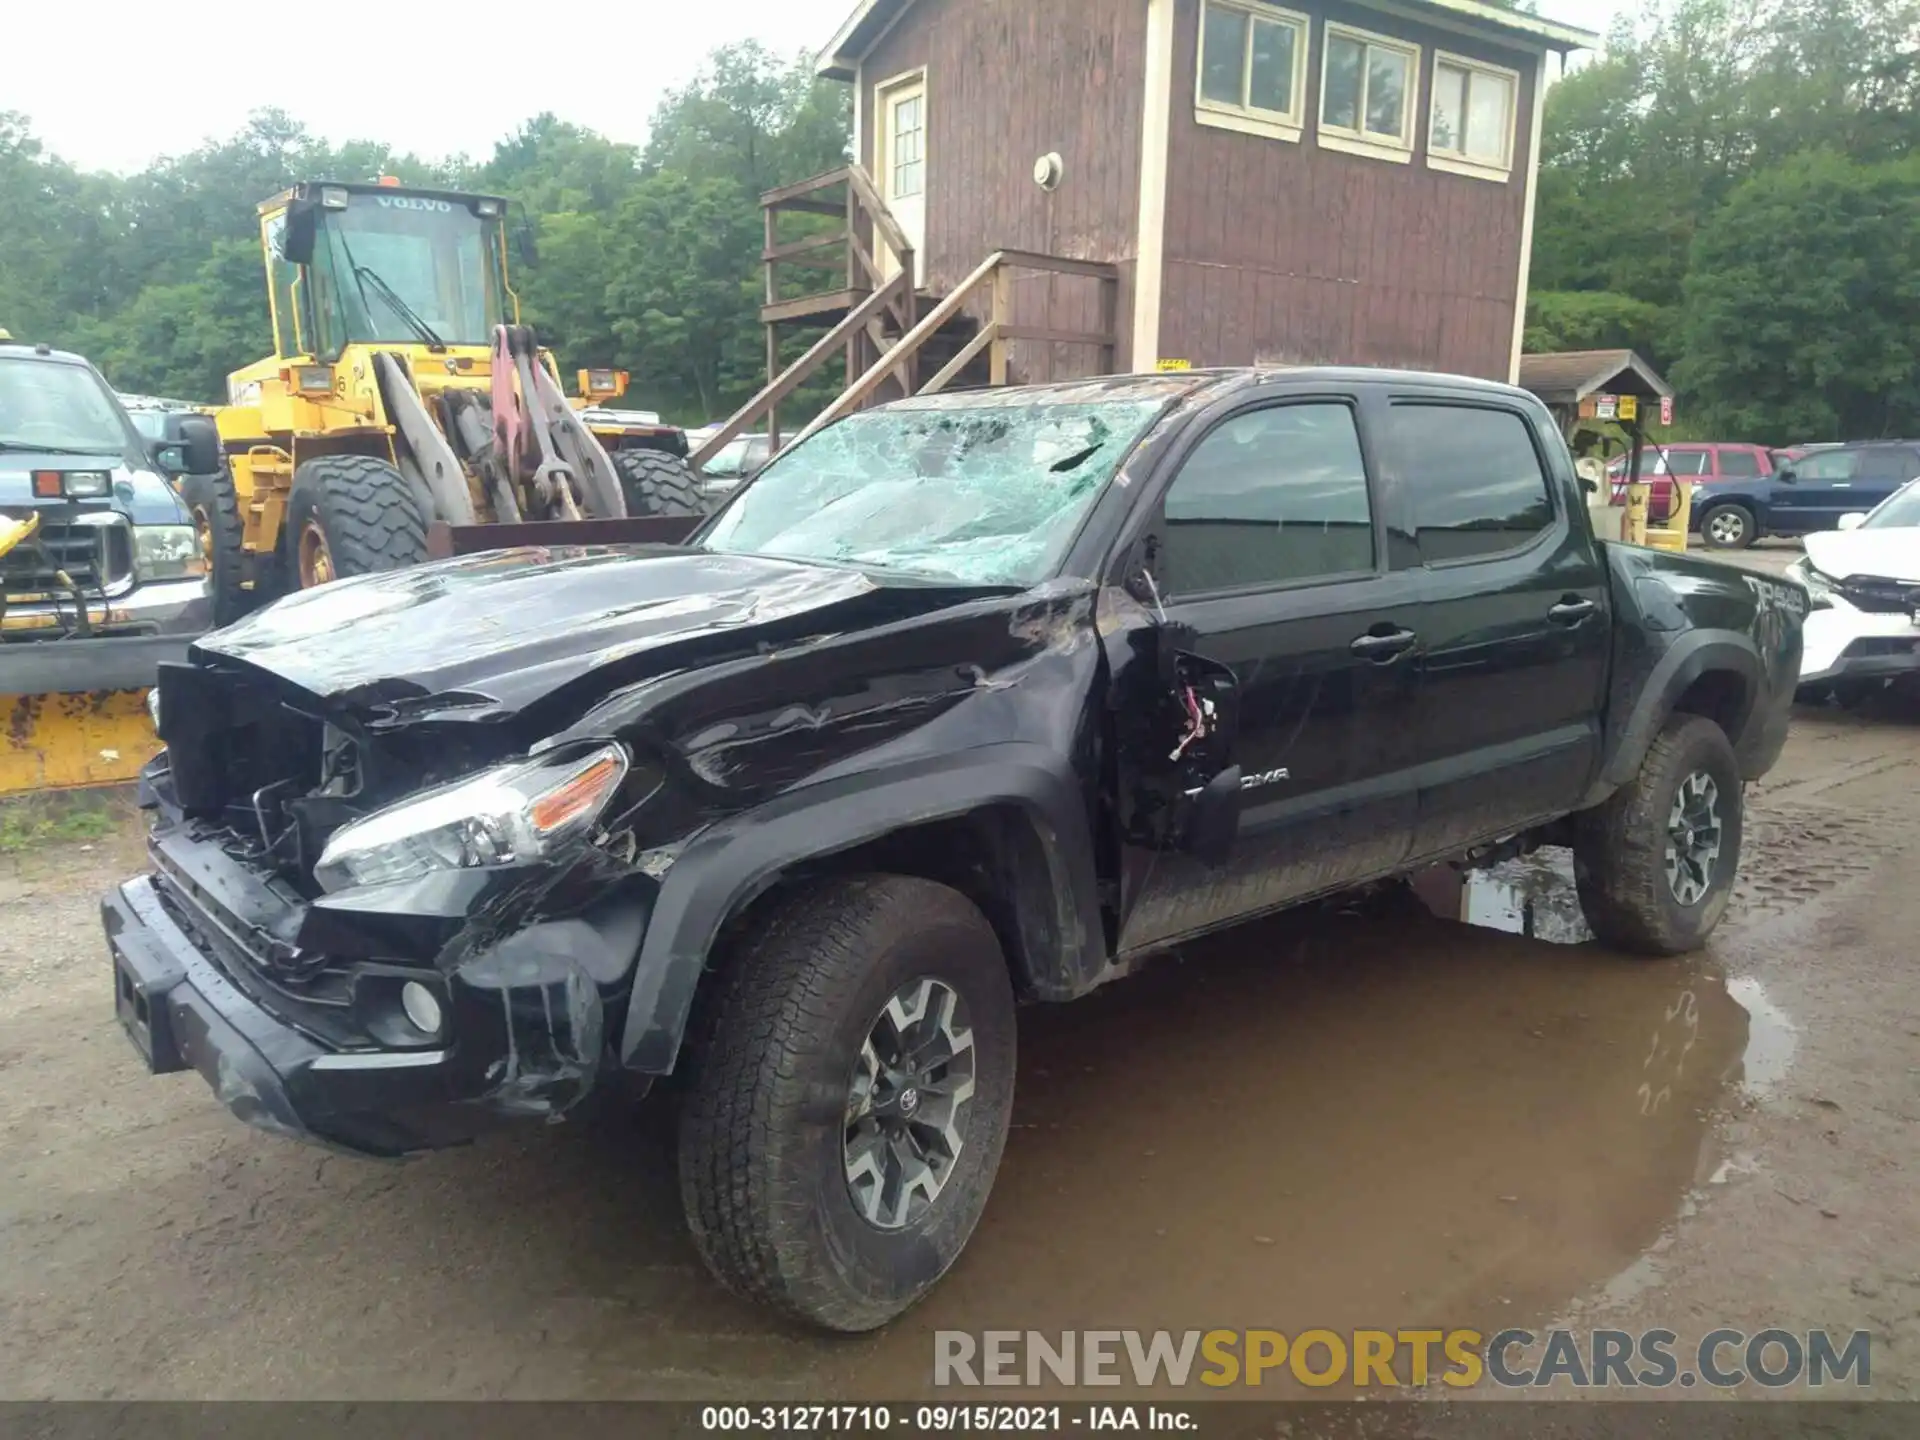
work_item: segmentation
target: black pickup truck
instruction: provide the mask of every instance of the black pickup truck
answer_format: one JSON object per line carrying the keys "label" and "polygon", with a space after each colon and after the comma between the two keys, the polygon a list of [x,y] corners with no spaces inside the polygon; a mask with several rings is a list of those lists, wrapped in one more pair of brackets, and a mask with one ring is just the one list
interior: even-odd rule
{"label": "black pickup truck", "polygon": [[1542,843],[1571,844],[1589,922],[1611,946],[1659,956],[1700,946],[1723,913],[1741,851],[1742,785],[1770,768],[1784,743],[1808,597],[1798,585],[1593,538],[1569,454],[1543,406],[1515,388],[1431,375],[1304,368],[1153,376],[911,399],[846,418],[781,455],[682,546],[496,551],[307,590],[206,638],[160,676],[157,722],[167,749],[144,776],[153,866],[103,902],[122,1021],[155,1072],[196,1068],[241,1119],[352,1152],[390,1156],[461,1142],[506,1117],[558,1117],[597,1087],[672,1076],[685,1212],[701,1253],[726,1285],[820,1326],[871,1329],[903,1311],[952,1264],[982,1212],[1010,1122],[1018,1002],[1072,1000],[1185,937],[1438,860],[1487,861]]}

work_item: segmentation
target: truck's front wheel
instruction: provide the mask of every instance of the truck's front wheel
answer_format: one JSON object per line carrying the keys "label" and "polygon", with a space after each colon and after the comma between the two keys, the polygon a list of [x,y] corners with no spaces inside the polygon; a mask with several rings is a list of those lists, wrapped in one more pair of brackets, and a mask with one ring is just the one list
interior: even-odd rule
{"label": "truck's front wheel", "polygon": [[1711,719],[1687,714],[1672,715],[1650,747],[1635,778],[1603,804],[1577,817],[1574,851],[1577,888],[1586,920],[1600,940],[1617,948],[1652,955],[1680,954],[1702,947],[1724,913],[1738,869],[1743,829],[1743,789],[1736,759],[1727,735]]}
{"label": "truck's front wheel", "polygon": [[773,907],[730,949],[696,1037],[680,1125],[680,1183],[689,1225],[704,1261],[728,1289],[815,1325],[844,1332],[881,1326],[914,1304],[955,1261],[983,1211],[1007,1133],[1015,1071],[1015,1001],[996,934],[975,906],[948,887],[912,877],[872,875],[834,879]]}

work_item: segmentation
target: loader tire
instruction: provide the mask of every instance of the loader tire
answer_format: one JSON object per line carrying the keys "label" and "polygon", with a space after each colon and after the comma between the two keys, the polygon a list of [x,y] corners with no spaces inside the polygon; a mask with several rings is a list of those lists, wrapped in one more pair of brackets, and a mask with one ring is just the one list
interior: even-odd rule
{"label": "loader tire", "polygon": [[638,449],[614,452],[612,459],[620,477],[629,517],[680,516],[700,516],[706,514],[697,479],[684,459],[662,451]]}
{"label": "loader tire", "polygon": [[316,456],[296,469],[288,506],[288,538],[292,571],[298,587],[304,589],[333,579],[397,569],[423,562],[427,558],[426,523],[413,486],[392,464],[365,455]]}
{"label": "loader tire", "polygon": [[239,620],[252,606],[253,596],[245,587],[244,530],[232,477],[225,473],[187,475],[180,483],[180,495],[189,512],[206,569],[213,628],[222,628]]}

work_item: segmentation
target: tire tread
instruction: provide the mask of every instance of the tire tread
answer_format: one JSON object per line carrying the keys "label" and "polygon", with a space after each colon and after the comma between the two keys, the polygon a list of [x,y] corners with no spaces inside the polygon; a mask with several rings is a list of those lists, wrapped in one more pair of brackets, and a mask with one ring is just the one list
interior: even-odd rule
{"label": "tire tread", "polygon": [[848,1294],[842,1277],[828,1277],[768,1158],[780,1150],[775,1114],[809,1085],[800,1038],[830,1032],[841,1019],[834,994],[866,959],[876,933],[903,920],[931,926],[965,914],[986,923],[962,896],[930,881],[892,875],[832,877],[770,903],[765,913],[733,939],[688,1032],[692,1071],[679,1115],[680,1182],[684,1211],[697,1248],[725,1289],[795,1320],[843,1331],[871,1330],[899,1308],[860,1303]]}
{"label": "tire tread", "polygon": [[[1682,713],[1670,717],[1650,746],[1634,778],[1606,801],[1577,817],[1574,853],[1577,892],[1587,922],[1601,942],[1635,953],[1670,956],[1696,947],[1705,937],[1677,932],[1659,899],[1667,882],[1664,871],[1666,810],[1671,806],[1671,779],[1689,751],[1702,746],[1721,748],[1736,778],[1730,743],[1718,725],[1705,717]],[[1730,889],[1731,874],[1717,881]],[[1738,806],[1738,791],[1728,799]],[[1737,867],[1737,849],[1729,863]]]}

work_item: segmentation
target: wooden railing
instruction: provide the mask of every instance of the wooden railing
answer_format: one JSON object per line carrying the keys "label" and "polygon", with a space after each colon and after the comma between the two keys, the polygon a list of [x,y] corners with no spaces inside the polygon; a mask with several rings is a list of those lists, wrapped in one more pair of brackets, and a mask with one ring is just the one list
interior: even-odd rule
{"label": "wooden railing", "polygon": [[[991,385],[1006,384],[1008,345],[1017,341],[1097,347],[1101,374],[1113,372],[1117,350],[1118,270],[1112,265],[1011,250],[997,251],[923,315],[917,286],[915,250],[862,167],[852,165],[765,193],[764,284],[768,383],[689,456],[696,469],[757,422],[764,422],[774,453],[781,449],[777,407],[839,352],[846,354],[848,385],[841,395],[793,438],[801,439],[871,400],[890,379],[905,393],[934,393],[950,385],[985,351]],[[1029,270],[1094,280],[1100,287],[1100,329],[1094,333],[1015,325],[1011,272]],[[964,313],[986,316],[978,331],[923,384],[917,367],[926,343]],[[781,366],[778,325],[842,308],[844,315],[796,360]],[[779,217],[791,213],[838,218],[842,227],[794,237],[783,236]],[[789,295],[791,269],[839,274],[845,286]],[[879,357],[861,369],[858,357],[871,353]]]}
{"label": "wooden railing", "polygon": [[[997,386],[1007,384],[1007,349],[1015,341],[1091,346],[1100,350],[1099,373],[1113,373],[1116,358],[1118,271],[1113,265],[1004,249],[993,253],[924,316],[893,346],[794,437],[795,444],[864,404],[889,377],[899,372],[940,329],[960,315],[983,290],[990,290],[988,317],[971,339],[932,377],[912,391],[926,395],[944,389],[984,350],[989,356],[989,384]],[[1013,324],[1012,279],[1015,270],[1029,270],[1094,279],[1100,283],[1102,330],[1095,332],[1066,331]]]}
{"label": "wooden railing", "polygon": [[[914,248],[861,165],[851,165],[763,193],[765,298],[770,320],[793,318],[780,312],[785,304],[802,305],[821,292],[819,287],[799,298],[783,295],[781,266],[797,266],[813,271],[842,271],[845,291],[868,291],[881,287],[896,273],[915,274]],[[783,240],[781,217],[793,213],[842,219],[842,227]],[[875,246],[869,250],[863,236],[871,234]]]}

